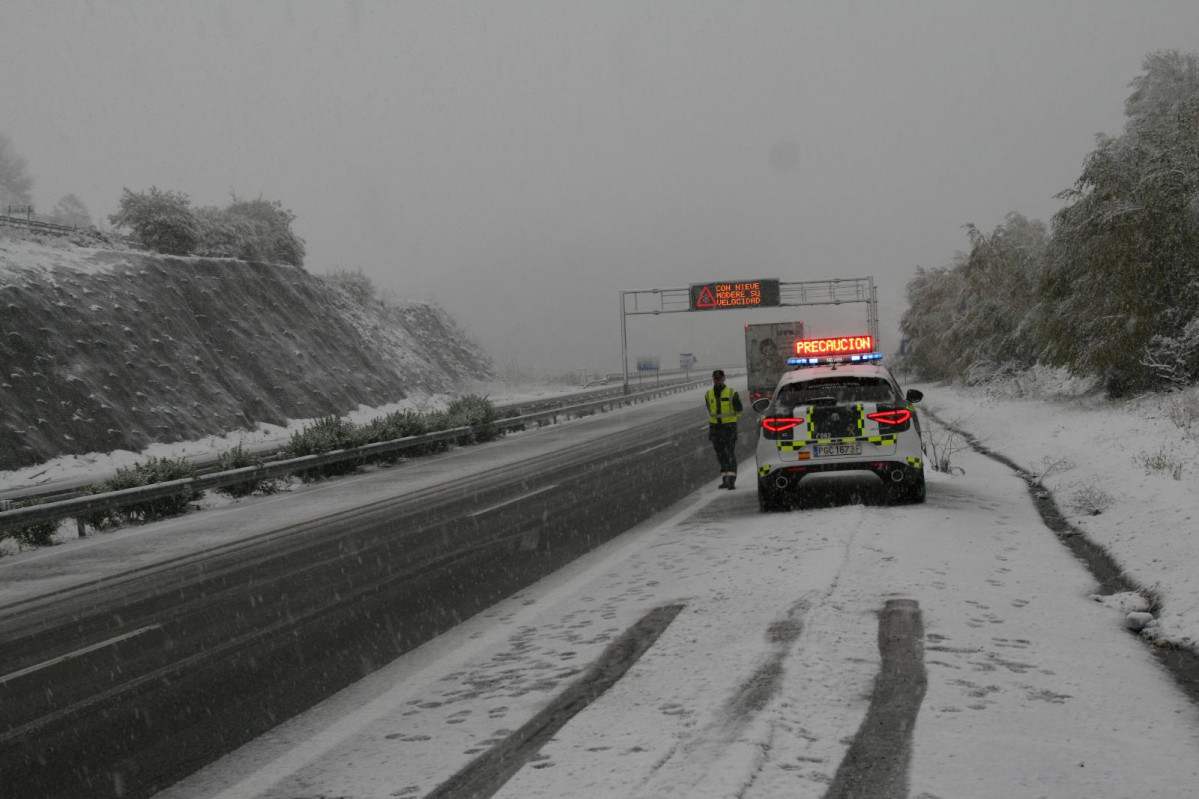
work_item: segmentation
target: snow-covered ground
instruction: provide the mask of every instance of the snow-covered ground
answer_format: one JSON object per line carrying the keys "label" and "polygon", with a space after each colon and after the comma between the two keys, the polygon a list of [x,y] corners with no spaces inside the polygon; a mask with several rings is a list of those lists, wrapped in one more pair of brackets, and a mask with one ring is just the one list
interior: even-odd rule
{"label": "snow-covered ground", "polygon": [[[987,448],[1004,455],[1035,475],[1050,489],[1070,522],[1109,552],[1129,577],[1162,600],[1160,615],[1144,632],[1155,640],[1199,647],[1199,422],[1199,389],[1120,401],[1107,401],[1054,371],[1036,371],[985,388],[957,389],[926,385],[927,407],[951,424],[966,430]],[[959,446],[946,434],[941,434],[941,446]]]}
{"label": "snow-covered ground", "polygon": [[[928,688],[916,724],[910,772],[912,798],[1199,796],[1199,717],[1140,641],[1124,630],[1126,613],[1139,608],[1136,597],[1094,598],[1095,582],[1035,514],[1024,483],[1006,467],[959,446],[948,432],[930,423],[928,442],[950,457],[951,473],[929,473],[928,503],[918,506],[845,505],[762,515],[752,491],[752,460],[741,465],[743,491],[702,490],[657,517],[429,643],[163,793],[162,799],[277,799],[300,796],[409,797],[424,795],[541,710],[594,661],[613,638],[654,607],[677,602],[685,609],[621,681],[566,725],[497,795],[504,797],[823,797],[866,711],[879,662],[877,613],[889,598],[912,599],[922,608]],[[1054,375],[1042,373],[984,390],[925,385],[925,407],[1043,478],[1072,522],[1109,550],[1126,572],[1161,599],[1160,619],[1145,631],[1156,640],[1192,644],[1199,639],[1199,500],[1196,489],[1196,392],[1109,403]],[[308,493],[318,503],[349,491],[330,481],[315,491],[255,501],[289,507]],[[770,632],[779,621],[799,626],[799,637],[780,641]],[[73,545],[13,557],[51,559]],[[353,479],[361,484],[387,478],[381,473]],[[139,535],[132,529],[112,535],[114,541]],[[103,550],[105,535],[86,543]]]}
{"label": "snow-covered ground", "polygon": [[[930,473],[927,503],[919,506],[846,505],[760,515],[753,491],[703,489],[657,517],[404,657],[160,795],[159,799],[280,799],[300,796],[421,797],[527,722],[594,662],[613,638],[652,608],[679,603],[685,608],[644,656],[615,686],[566,724],[496,795],[500,797],[823,797],[865,715],[879,662],[878,613],[888,599],[914,599],[922,611],[928,687],[916,722],[907,795],[924,799],[956,797],[1179,797],[1199,794],[1199,711],[1187,702],[1144,645],[1126,631],[1120,602],[1096,603],[1091,575],[1040,521],[1021,479],[995,461],[965,449],[952,455],[953,474]],[[1057,462],[1095,438],[1093,427],[1121,414],[1120,406],[1016,402],[928,385],[928,406],[946,417],[986,416],[978,433],[1003,451],[1003,420],[1028,419]],[[1149,564],[1157,547],[1183,557],[1173,543],[1186,529],[1155,529],[1139,524],[1137,553]],[[1170,433],[1168,417],[1139,428],[1141,442]],[[1016,450],[1011,456],[1039,464],[1045,450]],[[1170,626],[1182,637],[1188,615],[1176,614]],[[800,630],[796,637],[776,636],[780,623]],[[1160,584],[1168,606],[1180,597]],[[1147,484],[1174,477],[1146,474]],[[752,460],[740,468],[748,484]]]}

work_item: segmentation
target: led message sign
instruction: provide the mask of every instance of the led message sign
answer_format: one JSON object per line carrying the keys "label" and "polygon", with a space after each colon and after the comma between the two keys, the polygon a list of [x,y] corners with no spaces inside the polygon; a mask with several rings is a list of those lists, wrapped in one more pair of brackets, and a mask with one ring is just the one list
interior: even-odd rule
{"label": "led message sign", "polygon": [[761,279],[763,280],[718,282],[690,285],[690,310],[702,310],[778,306],[780,301],[779,279]]}
{"label": "led message sign", "polygon": [[873,339],[871,335],[833,338],[800,340],[796,342],[796,354],[802,356],[837,355],[855,353],[867,353],[873,351]]}

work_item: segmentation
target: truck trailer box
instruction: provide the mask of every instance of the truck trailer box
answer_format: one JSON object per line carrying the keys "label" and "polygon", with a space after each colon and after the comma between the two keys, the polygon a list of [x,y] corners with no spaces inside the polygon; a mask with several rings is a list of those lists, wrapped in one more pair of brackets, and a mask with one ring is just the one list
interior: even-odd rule
{"label": "truck trailer box", "polygon": [[750,403],[761,397],[770,398],[782,374],[788,370],[787,359],[796,355],[796,342],[804,338],[804,322],[771,322],[745,325],[745,335],[748,393]]}

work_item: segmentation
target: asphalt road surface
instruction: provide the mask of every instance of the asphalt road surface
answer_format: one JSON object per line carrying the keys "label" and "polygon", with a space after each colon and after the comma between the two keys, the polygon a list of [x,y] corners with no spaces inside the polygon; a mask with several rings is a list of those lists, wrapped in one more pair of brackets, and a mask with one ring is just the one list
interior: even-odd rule
{"label": "asphalt road surface", "polygon": [[[337,481],[352,496],[356,479],[375,483],[370,499],[273,526],[268,515],[229,542],[146,562],[82,584],[58,587],[71,558],[43,559],[50,582],[24,575],[27,595],[0,608],[0,699],[3,709],[0,756],[6,789],[25,796],[140,796],[169,784],[612,537],[690,492],[713,475],[716,465],[702,434],[705,416],[693,397],[658,402],[455,452],[426,467],[434,474],[421,485],[418,465]],[[175,522],[172,536],[199,536],[216,522],[202,513],[189,522]],[[248,527],[227,507],[218,524]],[[38,594],[38,587],[48,583],[59,590]]]}

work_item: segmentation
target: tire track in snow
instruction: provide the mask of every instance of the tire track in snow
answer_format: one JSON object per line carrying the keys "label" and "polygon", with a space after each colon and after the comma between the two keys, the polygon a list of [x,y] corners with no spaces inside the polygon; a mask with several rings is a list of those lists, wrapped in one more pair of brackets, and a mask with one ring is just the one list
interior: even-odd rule
{"label": "tire track in snow", "polygon": [[601,656],[580,679],[569,687],[553,702],[507,738],[474,760],[427,795],[426,799],[484,799],[497,793],[509,779],[537,754],[543,745],[572,718],[601,696],[625,674],[656,641],[682,609],[683,605],[676,604],[654,608],[609,646]]}
{"label": "tire track in snow", "polygon": [[[636,796],[651,797],[693,794],[693,789],[701,783],[709,781],[713,773],[720,773],[719,763],[735,745],[742,741],[745,731],[779,692],[784,674],[784,663],[803,630],[803,617],[810,607],[809,597],[804,597],[792,605],[782,618],[772,622],[767,626],[766,639],[771,650],[754,671],[722,706],[716,717],[686,743],[673,747],[636,792]],[[755,770],[741,781],[740,790],[747,788],[764,763],[764,756],[757,756]],[[772,723],[767,729],[764,741],[768,741],[773,731]],[[765,750],[766,746],[758,743],[748,742]]]}
{"label": "tire track in snow", "polygon": [[888,600],[879,618],[879,645],[882,661],[867,714],[844,758],[824,799],[904,799],[908,793],[907,774],[910,761],[915,723],[927,686],[923,654],[923,621],[918,603],[913,600]]}

